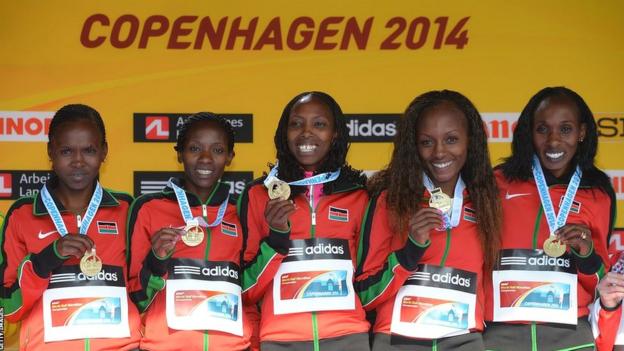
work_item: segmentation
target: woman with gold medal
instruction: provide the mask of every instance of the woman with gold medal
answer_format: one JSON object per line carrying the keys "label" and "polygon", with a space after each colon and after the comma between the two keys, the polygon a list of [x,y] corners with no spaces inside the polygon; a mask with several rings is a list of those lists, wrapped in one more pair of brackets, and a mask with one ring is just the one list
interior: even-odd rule
{"label": "woman with gold medal", "polygon": [[246,350],[250,346],[251,324],[243,312],[241,289],[241,260],[243,256],[243,237],[235,206],[230,197],[230,185],[220,180],[226,166],[230,165],[234,155],[234,131],[225,117],[202,111],[187,118],[180,130],[175,148],[178,160],[183,166],[185,175],[180,179],[172,178],[161,192],[140,196],[134,203],[128,220],[131,233],[130,280],[132,300],[145,315],[145,330],[140,349],[153,351],[192,350]]}
{"label": "woman with gold medal", "polygon": [[483,336],[488,350],[594,350],[594,340],[588,320],[588,307],[593,301],[597,283],[608,267],[607,244],[614,217],[614,193],[607,175],[595,166],[598,137],[592,113],[583,99],[572,90],[563,87],[543,88],[531,98],[521,113],[513,136],[512,153],[496,171],[503,209],[502,251],[494,271],[486,283],[487,299],[486,311],[487,329]]}
{"label": "woman with gold medal", "polygon": [[125,227],[128,209],[132,200],[129,195],[105,189],[99,183],[99,171],[108,149],[103,121],[98,112],[87,105],[66,105],[53,116],[49,131],[48,153],[54,174],[37,196],[21,198],[11,207],[3,224],[2,260],[3,282],[2,304],[6,318],[10,321],[21,320],[20,350],[132,350],[138,348],[140,337],[140,322],[137,310],[129,301],[125,279],[127,275],[125,255],[126,249]]}

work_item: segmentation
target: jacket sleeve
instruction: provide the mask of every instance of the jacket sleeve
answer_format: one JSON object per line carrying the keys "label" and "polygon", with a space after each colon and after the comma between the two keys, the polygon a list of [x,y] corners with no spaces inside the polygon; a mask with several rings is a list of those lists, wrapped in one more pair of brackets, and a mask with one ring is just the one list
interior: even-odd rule
{"label": "jacket sleeve", "polygon": [[167,266],[169,257],[162,259],[157,257],[151,249],[151,238],[152,232],[150,214],[146,207],[143,207],[143,198],[139,197],[132,205],[128,221],[129,249],[129,285],[130,297],[141,313],[147,309],[157,294],[165,288]]}
{"label": "jacket sleeve", "polygon": [[430,243],[420,245],[408,239],[403,247],[392,252],[392,241],[397,233],[392,229],[388,219],[388,212],[385,200],[385,193],[378,197],[374,197],[370,200],[362,228],[358,256],[358,264],[355,287],[364,308],[369,311],[374,309],[379,305],[395,295],[410,275],[417,267],[419,261]]}
{"label": "jacket sleeve", "polygon": [[261,184],[250,183],[239,197],[237,207],[245,241],[243,257],[243,277],[242,282],[243,298],[247,304],[257,303],[264,295],[271,284],[276,273],[281,263],[288,253],[290,231],[282,232],[269,227],[264,217],[264,211],[266,204],[266,198],[260,193],[263,189]]}
{"label": "jacket sleeve", "polygon": [[51,272],[63,264],[66,257],[59,256],[55,248],[56,240],[50,244],[38,253],[28,253],[25,241],[23,237],[24,228],[20,225],[28,220],[20,220],[19,216],[30,216],[28,208],[15,209],[19,204],[19,199],[8,212],[1,229],[0,238],[2,242],[2,257],[0,257],[3,289],[0,297],[4,311],[7,320],[13,322],[20,320],[28,315],[32,307],[42,296],[48,285]]}

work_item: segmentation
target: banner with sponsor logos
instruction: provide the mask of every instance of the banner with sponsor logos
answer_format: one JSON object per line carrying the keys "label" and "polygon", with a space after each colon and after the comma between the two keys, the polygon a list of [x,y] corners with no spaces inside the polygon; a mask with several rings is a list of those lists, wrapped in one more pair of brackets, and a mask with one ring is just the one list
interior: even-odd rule
{"label": "banner with sponsor logos", "polygon": [[[492,158],[496,164],[509,153],[509,144],[517,116],[532,94],[544,86],[565,85],[581,93],[595,113],[600,134],[599,165],[613,177],[621,211],[624,207],[624,160],[618,156],[624,148],[624,92],[619,81],[624,75],[624,28],[620,27],[624,4],[615,0],[594,4],[559,0],[545,3],[532,0],[510,5],[493,1],[397,2],[382,5],[374,1],[318,2],[313,9],[285,0],[262,3],[238,1],[220,4],[192,1],[174,4],[165,0],[124,2],[118,0],[89,2],[27,0],[0,4],[0,78],[0,203],[0,212],[6,212],[13,199],[34,194],[48,176],[50,166],[46,153],[47,134],[52,113],[66,103],[85,102],[100,111],[106,122],[110,152],[101,174],[104,185],[138,195],[158,188],[166,177],[182,170],[172,147],[180,124],[191,113],[204,110],[225,114],[237,133],[236,157],[229,169],[234,192],[240,192],[242,183],[260,175],[274,158],[273,135],[283,107],[298,92],[322,89],[336,98],[347,115],[352,141],[349,160],[354,166],[372,172],[387,164],[398,118],[413,97],[432,89],[455,89],[467,95],[482,112],[489,135]],[[622,215],[616,224],[624,226]]]}

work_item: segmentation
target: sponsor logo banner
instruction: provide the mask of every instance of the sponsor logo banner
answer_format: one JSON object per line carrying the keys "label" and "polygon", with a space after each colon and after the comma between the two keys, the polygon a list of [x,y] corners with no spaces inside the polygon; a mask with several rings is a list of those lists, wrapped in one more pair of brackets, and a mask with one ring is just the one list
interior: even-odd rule
{"label": "sponsor logo banner", "polygon": [[40,189],[48,180],[51,176],[51,171],[25,170],[0,170],[0,199],[4,200],[17,199],[24,196],[34,196],[38,193]]}
{"label": "sponsor logo banner", "polygon": [[[145,194],[159,192],[164,188],[171,177],[183,177],[183,172],[179,171],[136,171],[134,174],[134,196],[136,197]],[[247,183],[253,180],[253,171],[233,171],[229,172],[225,171],[221,179],[222,181],[230,184],[230,195],[237,195],[241,193]]]}
{"label": "sponsor logo banner", "polygon": [[624,200],[624,170],[606,170],[607,175],[611,178],[611,180],[616,196],[617,200]]}
{"label": "sponsor logo banner", "polygon": [[513,130],[515,129],[520,113],[516,112],[496,112],[494,113],[483,113],[481,114],[488,137],[488,142],[492,143],[503,142],[512,142]]}
{"label": "sponsor logo banner", "polygon": [[348,129],[349,129],[350,142],[391,142],[396,134],[396,125],[401,115],[399,114],[345,114]]}
{"label": "sponsor logo banner", "polygon": [[620,142],[624,141],[624,112],[616,112],[614,113],[595,113],[595,118],[597,125],[598,133],[601,142]]}
{"label": "sponsor logo banner", "polygon": [[[189,113],[134,113],[134,142],[175,142],[177,138],[179,131],[184,122],[191,114]],[[237,143],[249,143],[253,142],[253,114],[219,114],[225,117],[233,128],[235,133],[235,138]]]}
{"label": "sponsor logo banner", "polygon": [[47,111],[0,111],[0,141],[21,142],[47,142],[50,122],[55,112]]}
{"label": "sponsor logo banner", "polygon": [[620,252],[624,251],[624,228],[614,228],[612,233],[610,237],[609,246],[609,254],[611,255],[616,254],[620,254]]}

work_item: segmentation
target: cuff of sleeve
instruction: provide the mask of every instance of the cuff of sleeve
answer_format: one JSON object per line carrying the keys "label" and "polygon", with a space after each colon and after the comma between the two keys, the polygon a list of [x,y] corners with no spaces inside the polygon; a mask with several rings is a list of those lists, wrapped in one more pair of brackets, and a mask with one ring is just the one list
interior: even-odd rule
{"label": "cuff of sleeve", "polygon": [[621,306],[622,302],[621,301],[615,306],[611,308],[607,307],[603,305],[602,300],[599,299],[600,307],[604,310],[610,312],[612,312],[618,310]]}
{"label": "cuff of sleeve", "polygon": [[289,241],[290,233],[290,223],[288,223],[288,231],[281,231],[271,227],[269,227],[269,235],[266,240],[267,244],[273,249],[277,252],[283,255],[287,254],[290,246],[290,239]]}
{"label": "cuff of sleeve", "polygon": [[70,257],[64,257],[59,254],[56,249],[56,244],[57,240],[56,240],[50,244],[38,253],[32,254],[30,259],[33,264],[33,268],[35,272],[39,277],[44,278],[48,278],[53,270],[61,266],[65,260]]}
{"label": "cuff of sleeve", "polygon": [[582,256],[572,248],[571,249],[574,258],[577,266],[578,271],[584,274],[593,274],[599,271],[599,270],[602,265],[602,260],[599,255],[594,252],[593,248],[593,244],[590,251],[587,255]]}
{"label": "cuff of sleeve", "polygon": [[410,271],[414,271],[417,267],[420,260],[424,253],[431,243],[429,239],[423,246],[415,242],[410,238],[409,238],[404,247],[396,251],[395,252],[397,259],[402,266],[406,269]]}
{"label": "cuff of sleeve", "polygon": [[151,272],[156,276],[161,277],[165,275],[167,271],[167,267],[168,263],[173,251],[166,257],[161,258],[156,255],[153,250],[150,250],[146,258],[147,265]]}

